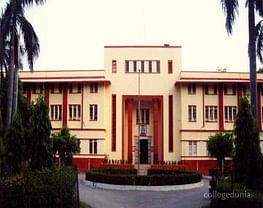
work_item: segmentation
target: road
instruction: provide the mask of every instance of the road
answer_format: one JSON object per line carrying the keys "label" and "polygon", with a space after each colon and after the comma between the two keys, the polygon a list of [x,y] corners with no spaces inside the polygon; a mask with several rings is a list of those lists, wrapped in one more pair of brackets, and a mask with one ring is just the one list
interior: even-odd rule
{"label": "road", "polygon": [[204,193],[208,192],[208,182],[205,178],[204,182],[204,186],[202,187],[189,190],[171,191],[166,192],[146,191],[119,191],[105,190],[96,188],[92,188],[87,186],[83,183],[84,175],[80,175],[79,180],[80,200],[88,204],[93,208],[200,208],[204,205],[206,205],[209,203],[209,199],[204,198]]}

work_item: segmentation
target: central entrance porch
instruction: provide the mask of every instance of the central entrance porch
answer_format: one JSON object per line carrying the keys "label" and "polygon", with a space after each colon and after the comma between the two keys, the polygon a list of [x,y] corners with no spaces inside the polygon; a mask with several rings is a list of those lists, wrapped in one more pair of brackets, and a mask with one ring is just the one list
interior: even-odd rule
{"label": "central entrance porch", "polygon": [[[123,135],[122,158],[134,164],[153,164],[163,160],[163,96],[152,96],[142,95],[139,97],[135,95],[133,96],[129,95],[129,96],[124,95],[122,100],[123,104],[122,113],[122,129]],[[140,102],[140,108],[138,107]]]}

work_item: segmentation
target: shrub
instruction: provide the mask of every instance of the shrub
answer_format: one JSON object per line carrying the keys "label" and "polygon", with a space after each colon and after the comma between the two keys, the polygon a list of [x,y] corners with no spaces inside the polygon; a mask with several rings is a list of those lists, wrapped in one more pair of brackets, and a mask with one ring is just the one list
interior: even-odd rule
{"label": "shrub", "polygon": [[175,171],[164,171],[165,173],[170,172],[174,174],[159,174],[144,176],[138,176],[134,174],[113,174],[112,175],[110,171],[103,171],[99,169],[100,170],[92,170],[87,172],[86,175],[86,180],[96,182],[112,184],[121,185],[151,185],[155,186],[160,185],[171,185],[188,184],[193,183],[200,182],[203,176],[199,173],[183,172],[178,173],[177,175]]}
{"label": "shrub", "polygon": [[0,200],[1,208],[11,208],[15,207],[28,208],[34,208],[36,207],[43,208],[47,207],[52,208],[68,208],[75,207],[78,202],[76,198],[76,190],[75,183],[77,178],[73,169],[64,167],[60,169],[48,170],[44,170],[32,172],[29,172],[27,176],[23,178],[16,181],[1,181],[0,186]]}
{"label": "shrub", "polygon": [[161,169],[148,169],[148,175],[175,175],[179,174],[188,173],[187,171],[183,170],[177,170]]}
{"label": "shrub", "polygon": [[137,173],[137,169],[115,169],[109,168],[107,169],[95,169],[91,170],[91,171],[99,173],[104,173],[114,175],[136,175]]}

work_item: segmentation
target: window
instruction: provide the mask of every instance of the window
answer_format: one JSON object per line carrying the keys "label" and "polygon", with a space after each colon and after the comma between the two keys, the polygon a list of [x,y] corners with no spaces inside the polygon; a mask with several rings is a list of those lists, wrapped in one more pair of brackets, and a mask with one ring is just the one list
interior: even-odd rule
{"label": "window", "polygon": [[144,61],[141,61],[141,72],[144,73]]}
{"label": "window", "polygon": [[137,62],[135,61],[133,61],[133,71],[136,72],[137,72]]}
{"label": "window", "polygon": [[116,60],[112,60],[112,73],[116,73],[117,71],[117,61]]}
{"label": "window", "polygon": [[90,83],[90,93],[98,93],[98,83]]}
{"label": "window", "polygon": [[226,106],[224,107],[225,113],[225,122],[234,122],[235,119],[237,114],[237,107],[235,106]]}
{"label": "window", "polygon": [[80,106],[79,104],[75,105],[71,104],[69,106],[69,120],[80,120],[81,110],[80,111]]}
{"label": "window", "polygon": [[229,85],[224,85],[224,95],[236,95],[236,85],[231,85],[233,86]]}
{"label": "window", "polygon": [[97,140],[96,139],[92,139],[90,140],[89,141],[89,153],[92,154],[97,154]]}
{"label": "window", "polygon": [[241,95],[243,96],[247,95],[247,87],[244,85],[242,85],[240,89],[241,89]]}
{"label": "window", "polygon": [[205,121],[208,122],[217,122],[218,118],[218,113],[217,106],[205,106]]}
{"label": "window", "polygon": [[61,94],[62,92],[62,85],[60,84],[52,84],[51,87],[51,94]]}
{"label": "window", "polygon": [[152,61],[147,62],[149,63],[149,72],[152,73]]}
{"label": "window", "polygon": [[97,121],[98,117],[98,109],[97,104],[91,104],[89,107],[90,112],[89,116],[90,114],[90,120],[93,121]]}
{"label": "window", "polygon": [[[141,113],[141,124],[149,124],[149,119],[150,121],[149,116],[149,109],[140,109]],[[136,124],[139,124],[139,111],[137,108],[136,113]]]}
{"label": "window", "polygon": [[160,61],[157,61],[156,63],[157,73],[160,73]]}
{"label": "window", "polygon": [[193,95],[191,94],[196,94],[196,85],[194,84],[189,84],[188,87],[188,94]]}
{"label": "window", "polygon": [[69,93],[73,93],[71,94],[77,93],[81,93],[81,83],[71,83],[73,84],[69,84]]}
{"label": "window", "polygon": [[189,105],[188,108],[188,121],[191,122],[196,122],[196,106],[194,105]]}
{"label": "window", "polygon": [[43,86],[41,85],[34,85],[32,91],[33,94],[41,94],[43,91]]}
{"label": "window", "polygon": [[173,73],[173,61],[172,60],[168,60],[168,73]]}
{"label": "window", "polygon": [[189,154],[190,156],[195,155],[197,155],[197,142],[195,141],[189,141],[188,145],[189,149]]}
{"label": "window", "polygon": [[129,72],[129,61],[125,61],[125,71],[128,72]]}
{"label": "window", "polygon": [[204,93],[207,95],[216,95],[217,93],[217,86],[215,85],[204,85]]}
{"label": "window", "polygon": [[51,105],[50,108],[50,116],[51,120],[56,121],[58,121],[62,119],[62,105]]}

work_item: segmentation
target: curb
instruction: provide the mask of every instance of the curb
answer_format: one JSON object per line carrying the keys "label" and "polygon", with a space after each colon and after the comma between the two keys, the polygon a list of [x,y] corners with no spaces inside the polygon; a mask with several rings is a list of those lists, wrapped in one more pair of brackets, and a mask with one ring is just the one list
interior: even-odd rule
{"label": "curb", "polygon": [[174,185],[156,186],[147,186],[129,185],[118,185],[110,184],[98,183],[86,180],[83,180],[83,183],[88,186],[93,188],[97,188],[109,190],[114,190],[133,191],[170,191],[181,190],[185,190],[202,187],[204,185],[203,182],[204,181],[201,181],[197,183],[180,185]]}

